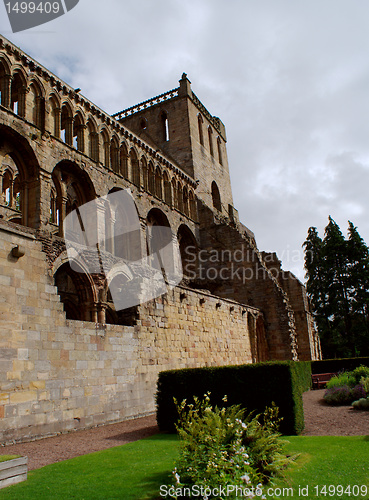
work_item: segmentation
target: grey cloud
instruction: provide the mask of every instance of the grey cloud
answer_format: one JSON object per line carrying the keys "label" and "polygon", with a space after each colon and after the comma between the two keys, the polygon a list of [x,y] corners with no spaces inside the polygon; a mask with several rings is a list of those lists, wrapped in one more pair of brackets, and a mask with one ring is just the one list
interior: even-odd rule
{"label": "grey cloud", "polygon": [[[82,93],[108,111],[112,113],[175,87],[183,71],[187,72],[196,93],[212,113],[220,117],[227,127],[229,159],[234,192],[234,201],[242,220],[255,232],[260,249],[277,250],[286,256],[286,248],[299,252],[309,226],[314,225],[323,230],[330,213],[346,231],[347,219],[352,219],[365,239],[369,242],[369,229],[366,221],[369,154],[369,65],[367,56],[369,4],[366,0],[351,2],[344,0],[312,0],[301,2],[290,0],[229,0],[187,0],[139,0],[132,2],[117,0],[80,0],[79,4],[67,15],[35,32],[9,36],[6,21],[0,10],[0,25],[5,35],[69,83],[82,88]],[[285,268],[295,263],[284,257]]]}

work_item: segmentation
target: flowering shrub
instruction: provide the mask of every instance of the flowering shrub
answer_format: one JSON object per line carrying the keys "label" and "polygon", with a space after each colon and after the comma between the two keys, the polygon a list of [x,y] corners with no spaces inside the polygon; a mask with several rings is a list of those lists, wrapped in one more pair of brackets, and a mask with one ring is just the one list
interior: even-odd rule
{"label": "flowering shrub", "polygon": [[[245,417],[245,411],[238,406],[231,406],[227,408],[220,408],[211,406],[209,392],[202,401],[194,396],[194,404],[187,404],[185,399],[180,405],[175,401],[179,415],[177,429],[180,440],[180,455],[173,473],[176,485],[184,488],[193,486],[209,488],[231,485],[246,488],[259,488],[259,498],[263,498],[261,491],[262,484],[270,482],[271,478],[278,475],[291,461],[284,453],[284,444],[277,430],[279,422],[278,417],[278,409],[274,407],[266,409],[263,415],[249,416]],[[254,498],[250,493],[249,498]]]}
{"label": "flowering shrub", "polygon": [[350,398],[351,396],[351,402],[355,400],[357,400],[361,398],[365,398],[366,396],[366,392],[362,384],[361,383],[356,385],[351,390]]}
{"label": "flowering shrub", "polygon": [[325,402],[332,405],[341,405],[350,404],[354,401],[366,397],[369,392],[369,367],[361,365],[350,372],[344,372],[332,378],[327,384],[327,389],[324,398]]}
{"label": "flowering shrub", "polygon": [[351,395],[351,388],[346,385],[339,387],[334,387],[327,389],[324,395],[324,401],[331,405],[338,405],[351,404],[352,400]]}

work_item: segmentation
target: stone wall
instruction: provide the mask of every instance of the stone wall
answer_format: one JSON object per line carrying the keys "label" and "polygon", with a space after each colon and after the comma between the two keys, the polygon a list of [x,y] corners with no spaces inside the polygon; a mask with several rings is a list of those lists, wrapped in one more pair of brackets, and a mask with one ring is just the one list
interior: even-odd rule
{"label": "stone wall", "polygon": [[[31,439],[41,436],[113,422],[150,413],[155,410],[154,397],[158,372],[165,369],[245,363],[252,362],[249,332],[250,324],[255,331],[256,321],[262,316],[258,310],[232,301],[222,300],[207,293],[177,287],[161,298],[139,307],[139,318],[136,326],[101,325],[93,323],[66,320],[56,289],[49,274],[45,255],[31,230],[24,231],[1,222],[0,233],[0,319],[2,327],[0,331],[0,442]],[[26,255],[17,258],[12,256],[12,249],[18,246]]]}

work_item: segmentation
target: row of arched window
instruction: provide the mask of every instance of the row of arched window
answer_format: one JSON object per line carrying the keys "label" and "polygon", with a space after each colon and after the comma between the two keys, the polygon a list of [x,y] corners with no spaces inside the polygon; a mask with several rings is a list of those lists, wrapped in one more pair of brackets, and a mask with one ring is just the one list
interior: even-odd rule
{"label": "row of arched window", "polygon": [[[215,157],[214,149],[213,128],[209,125],[207,129],[207,136],[209,151],[212,157]],[[198,117],[198,125],[199,141],[202,146],[205,146],[204,139],[204,131],[203,133],[204,124],[203,117],[199,112]],[[223,166],[222,143],[221,138],[218,136],[216,139],[216,145],[218,158],[218,162]]]}
{"label": "row of arched window", "polygon": [[[137,317],[130,308],[119,312],[113,304],[112,289],[116,293],[125,283],[124,277],[119,272],[116,276],[112,275],[108,285],[105,281],[103,290],[99,290],[97,285],[101,286],[101,281],[96,282],[85,267],[84,263],[77,260],[73,264],[73,270],[68,261],[59,266],[54,275],[55,284],[63,304],[67,319],[90,321],[104,323],[135,325]],[[155,233],[160,237],[160,230],[166,227],[171,231],[164,231],[163,235],[164,241],[157,242],[161,251],[166,253],[166,271],[172,272],[179,266],[171,245],[165,246],[172,241],[174,235],[165,214],[161,210],[153,208],[147,215],[146,220],[146,244],[150,254],[156,252]],[[195,237],[191,230],[183,223],[178,229],[176,236],[179,248],[182,267],[183,277],[189,279],[197,270],[198,245]],[[135,235],[137,245],[130,234],[125,242],[128,249],[133,249],[133,255],[124,252],[124,248],[119,248],[121,242],[118,236],[114,236],[114,225],[106,224],[107,234],[112,236],[106,239],[116,248],[105,248],[115,255],[128,260],[137,260],[142,254],[139,235]],[[109,215],[107,222],[110,223],[117,218],[117,214]],[[155,232],[151,231],[154,226],[159,226]],[[75,271],[80,267],[80,272]]]}
{"label": "row of arched window", "polygon": [[[10,64],[4,59],[0,59],[0,104],[7,107],[20,116],[25,118],[41,129],[46,128],[57,138],[63,140],[66,144],[87,155],[94,161],[103,163],[105,167],[124,177],[138,187],[146,191],[195,220],[197,219],[195,197],[193,190],[180,182],[175,176],[170,176],[166,170],[154,165],[143,156],[140,159],[134,147],[129,149],[124,142],[120,143],[117,133],[111,137],[106,127],[99,128],[92,116],[86,119],[83,111],[79,109],[75,112],[69,100],[60,101],[59,95],[53,92],[46,101],[43,88],[35,76],[28,85],[27,76],[22,68],[17,68],[11,73]],[[169,141],[168,116],[162,113],[163,140]]]}
{"label": "row of arched window", "polygon": [[[52,176],[53,180],[53,185],[50,195],[50,211],[49,222],[59,226],[65,216],[73,210],[90,201],[95,198],[94,189],[87,173],[81,171],[77,165],[67,162],[63,162],[55,168]],[[149,192],[151,191],[159,196],[163,195],[165,201],[175,207],[190,218],[195,219],[197,210],[195,197],[193,191],[184,186],[174,178],[170,181],[166,171],[162,177],[159,167],[155,171],[153,167],[150,163],[146,171]]]}

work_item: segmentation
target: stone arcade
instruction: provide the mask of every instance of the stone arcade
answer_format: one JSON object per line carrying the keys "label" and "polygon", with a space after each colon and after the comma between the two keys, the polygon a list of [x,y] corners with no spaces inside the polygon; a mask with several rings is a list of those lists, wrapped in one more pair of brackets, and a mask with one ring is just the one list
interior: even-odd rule
{"label": "stone arcade", "polygon": [[[233,204],[227,158],[225,127],[219,119],[211,115],[193,92],[188,77],[184,73],[177,88],[111,116],[106,113],[4,38],[0,37],[0,317],[0,443],[20,440],[132,418],[153,412],[158,371],[175,368],[250,363],[268,360],[304,360],[320,358],[319,340],[315,332],[304,287],[291,273],[282,271],[276,255],[259,252],[253,233],[240,222]],[[116,311],[103,273],[76,272],[76,267],[87,270],[82,258],[70,266],[63,237],[63,221],[69,213],[89,201],[127,187],[132,191],[141,227],[134,236],[136,254],[145,257],[152,226],[168,226],[179,245],[184,273],[182,282],[159,298],[122,311]],[[107,208],[102,217],[111,232],[122,215]],[[133,265],[127,253],[126,266]]]}

